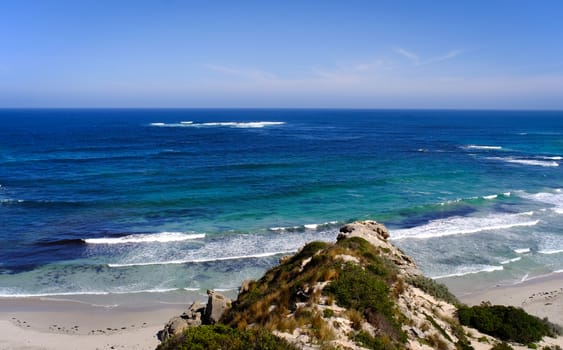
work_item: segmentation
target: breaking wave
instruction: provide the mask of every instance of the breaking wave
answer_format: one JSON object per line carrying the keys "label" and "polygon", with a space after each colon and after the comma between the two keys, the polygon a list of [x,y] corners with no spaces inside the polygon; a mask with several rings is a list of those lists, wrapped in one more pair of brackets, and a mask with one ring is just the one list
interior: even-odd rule
{"label": "breaking wave", "polygon": [[485,272],[489,272],[500,271],[504,270],[504,266],[483,265],[485,266],[481,266],[473,267],[469,266],[460,268],[458,272],[432,277],[434,279],[441,279],[445,278],[465,276],[465,275],[474,274]]}
{"label": "breaking wave", "polygon": [[533,226],[538,224],[540,220],[530,220],[529,217],[533,215],[533,212],[527,212],[516,214],[495,214],[482,217],[464,217],[456,216],[443,219],[431,220],[427,224],[406,229],[400,229],[391,231],[391,239],[396,240],[412,238],[420,239],[432,238],[453,235],[468,234],[516,227]]}
{"label": "breaking wave", "polygon": [[502,161],[508,163],[524,165],[538,166],[547,167],[558,167],[559,163],[555,161],[542,160],[534,159],[526,159],[511,157],[488,157],[485,159]]}
{"label": "breaking wave", "polygon": [[497,146],[479,145],[468,145],[464,147],[465,149],[484,150],[501,150],[502,148],[501,146]]}
{"label": "breaking wave", "polygon": [[242,122],[215,122],[197,123],[190,121],[184,121],[177,123],[170,123],[156,122],[148,124],[154,127],[220,127],[243,128],[262,128],[270,126],[275,126],[284,125],[286,122],[268,121]]}
{"label": "breaking wave", "polygon": [[112,238],[110,237],[84,239],[84,242],[88,244],[115,244],[138,243],[146,243],[161,242],[159,243],[173,242],[205,238],[205,234],[188,234],[180,232],[160,232],[162,233],[150,234],[138,234]]}

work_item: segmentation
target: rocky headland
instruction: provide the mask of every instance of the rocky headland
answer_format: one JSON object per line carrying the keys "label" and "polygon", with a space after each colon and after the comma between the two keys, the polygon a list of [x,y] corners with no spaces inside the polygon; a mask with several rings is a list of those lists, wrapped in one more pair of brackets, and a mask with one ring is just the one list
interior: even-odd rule
{"label": "rocky headland", "polygon": [[[424,276],[412,259],[388,241],[389,232],[383,225],[373,221],[361,221],[342,226],[335,244],[319,242],[309,243],[294,255],[282,258],[279,265],[271,269],[258,281],[244,281],[236,301],[232,301],[210,290],[207,306],[195,302],[181,315],[170,320],[159,336],[163,342],[158,349],[241,348],[270,349],[501,349],[533,347],[547,349],[559,349],[561,338],[549,338],[544,335],[556,337],[561,328],[555,325],[528,315],[523,310],[509,307],[494,307],[486,304],[472,308],[463,305],[442,285]],[[483,317],[487,318],[485,324],[484,333],[468,326],[476,327],[483,331]],[[529,337],[518,338],[518,334],[529,333]]]}

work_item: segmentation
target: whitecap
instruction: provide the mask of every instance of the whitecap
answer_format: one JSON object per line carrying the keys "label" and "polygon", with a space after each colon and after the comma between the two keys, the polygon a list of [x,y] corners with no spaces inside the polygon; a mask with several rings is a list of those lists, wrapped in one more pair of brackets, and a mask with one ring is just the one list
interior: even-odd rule
{"label": "whitecap", "polygon": [[310,230],[317,230],[320,228],[324,228],[330,226],[335,225],[339,223],[338,221],[329,221],[324,223],[316,224],[307,224],[299,226],[291,226],[283,227],[285,226],[275,227],[271,227],[267,230],[274,231],[289,231]]}
{"label": "whitecap", "polygon": [[486,150],[501,150],[502,148],[501,146],[497,146],[481,145],[468,145],[464,147],[467,149]]}
{"label": "whitecap", "polygon": [[528,199],[539,202],[554,205],[550,209],[559,214],[563,214],[563,194],[556,189],[554,193],[541,192],[534,194],[530,194],[523,192],[518,194],[520,198]]}
{"label": "whitecap", "polygon": [[549,255],[563,253],[563,249],[546,249],[544,250],[539,250],[538,253],[543,254]]}
{"label": "whitecap", "polygon": [[92,238],[84,239],[84,242],[88,244],[115,244],[138,243],[146,243],[161,242],[159,243],[173,242],[205,238],[205,234],[188,234],[180,232],[160,232],[162,233],[150,234],[138,234],[112,238],[108,237],[98,238]]}
{"label": "whitecap", "polygon": [[243,128],[262,128],[270,126],[275,126],[284,125],[286,122],[270,121],[263,121],[241,122],[214,122],[196,123],[192,121],[182,121],[178,123],[167,123],[157,122],[151,123],[148,125],[159,127],[220,127]]}
{"label": "whitecap", "polygon": [[518,254],[521,254],[530,253],[530,248],[521,248],[519,249],[514,249],[513,251]]}
{"label": "whitecap", "polygon": [[517,214],[493,214],[482,217],[464,217],[456,216],[443,219],[431,220],[426,224],[406,229],[391,230],[391,239],[396,240],[413,238],[416,239],[422,239],[439,237],[453,235],[469,234],[487,231],[499,230],[520,227],[533,226],[538,224],[540,220],[531,220],[526,217],[533,215],[533,211]]}
{"label": "whitecap", "polygon": [[434,279],[441,279],[445,278],[465,276],[465,275],[474,274],[485,272],[489,272],[500,271],[504,270],[504,266],[496,266],[487,265],[483,266],[480,266],[476,268],[467,267],[461,268],[459,272],[443,275],[432,277]]}
{"label": "whitecap", "polygon": [[547,167],[558,167],[560,163],[553,161],[540,160],[532,159],[525,159],[509,157],[487,157],[486,159],[492,160],[496,160],[505,162],[510,163],[524,165],[538,166]]}
{"label": "whitecap", "polygon": [[501,265],[505,265],[513,262],[517,262],[517,261],[521,260],[521,257],[515,257],[517,258],[508,259],[500,262]]}
{"label": "whitecap", "polygon": [[484,199],[490,200],[495,199],[499,196],[495,194],[496,195],[489,195],[481,197]]}

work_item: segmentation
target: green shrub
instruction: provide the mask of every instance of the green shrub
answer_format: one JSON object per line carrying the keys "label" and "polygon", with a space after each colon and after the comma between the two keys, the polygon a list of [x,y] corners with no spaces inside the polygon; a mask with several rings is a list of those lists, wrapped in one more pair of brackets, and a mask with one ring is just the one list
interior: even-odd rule
{"label": "green shrub", "polygon": [[407,280],[408,283],[439,299],[443,300],[451,304],[456,305],[460,304],[459,300],[449,290],[444,284],[439,283],[432,279],[419,274],[418,276],[412,277]]}
{"label": "green shrub", "polygon": [[331,309],[324,309],[323,312],[323,317],[328,318],[332,317],[334,315],[334,311]]}
{"label": "green shrub", "polygon": [[222,349],[237,350],[298,350],[295,346],[263,329],[241,330],[222,325],[216,325],[212,326],[201,326],[188,328],[184,333],[179,336],[172,338],[158,346],[156,350],[218,350]]}
{"label": "green shrub", "polygon": [[380,350],[394,350],[399,349],[390,338],[386,336],[374,337],[364,331],[362,331],[354,336],[354,341],[359,345],[369,349]]}
{"label": "green shrub", "polygon": [[524,344],[540,341],[543,336],[555,336],[551,328],[545,322],[534,316],[530,315],[521,309],[510,306],[493,305],[481,304],[483,305],[470,307],[464,306],[459,307],[458,312],[458,317],[461,324],[475,328],[481,332],[487,334],[505,341],[512,341]]}
{"label": "green shrub", "polygon": [[514,350],[511,346],[504,342],[501,342],[496,344],[490,349],[493,350]]}
{"label": "green shrub", "polygon": [[324,289],[324,292],[333,295],[338,305],[349,309],[356,310],[362,314],[371,324],[387,333],[396,340],[404,341],[406,337],[400,326],[394,316],[394,304],[389,292],[389,288],[381,275],[377,273],[372,269],[364,269],[360,266],[348,262],[344,268],[342,273]]}

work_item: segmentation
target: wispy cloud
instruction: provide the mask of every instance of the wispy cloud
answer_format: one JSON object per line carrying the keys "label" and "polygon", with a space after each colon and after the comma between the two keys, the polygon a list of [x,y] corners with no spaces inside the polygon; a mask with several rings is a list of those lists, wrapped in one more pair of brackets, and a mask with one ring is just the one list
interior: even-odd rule
{"label": "wispy cloud", "polygon": [[398,47],[395,50],[395,52],[405,57],[412,62],[412,63],[416,65],[419,64],[420,58],[419,60],[419,56],[414,53],[402,48]]}
{"label": "wispy cloud", "polygon": [[396,47],[394,51],[408,59],[413,65],[418,66],[441,62],[445,61],[450,60],[460,55],[465,51],[456,49],[451,50],[445,54],[438,56],[432,57],[426,60],[422,60],[419,55],[413,52],[400,47]]}
{"label": "wispy cloud", "polygon": [[219,65],[209,64],[205,64],[204,67],[209,70],[210,70],[227,75],[234,76],[245,79],[252,80],[269,80],[276,79],[276,75],[271,73],[256,69],[247,69],[235,67]]}

